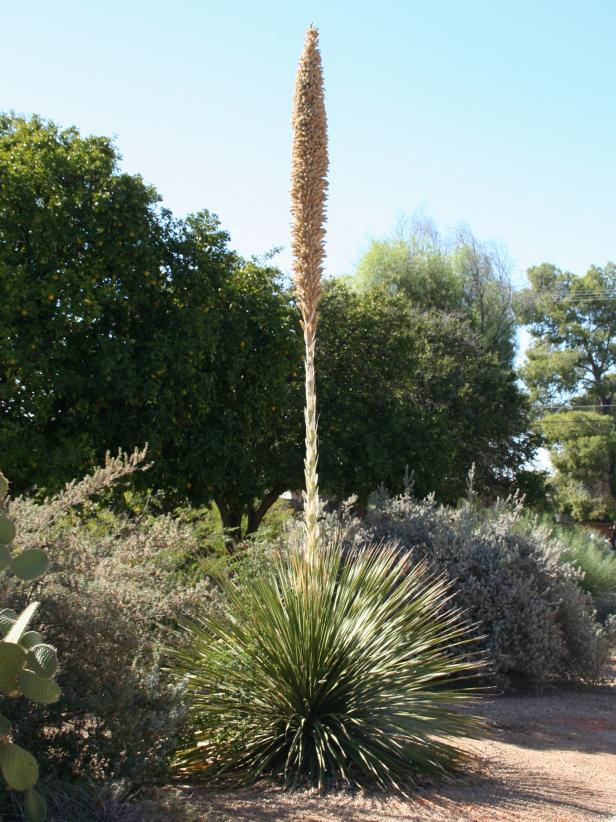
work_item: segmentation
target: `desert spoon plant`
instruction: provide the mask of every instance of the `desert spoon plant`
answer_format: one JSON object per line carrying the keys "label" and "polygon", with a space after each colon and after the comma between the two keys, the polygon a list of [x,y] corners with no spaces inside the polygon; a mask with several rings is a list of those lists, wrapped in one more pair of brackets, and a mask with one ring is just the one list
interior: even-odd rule
{"label": "desert spoon plant", "polygon": [[442,772],[462,758],[462,752],[447,737],[476,734],[482,721],[455,708],[456,703],[470,698],[457,679],[475,672],[474,665],[455,651],[467,641],[467,628],[450,604],[447,583],[427,576],[426,569],[393,545],[365,545],[345,550],[337,537],[325,539],[319,532],[317,421],[314,354],[323,262],[327,155],[325,108],[317,30],[309,28],[296,82],[293,116],[292,212],[296,287],[305,340],[306,398],[305,510],[302,537],[270,550],[264,560],[245,558],[220,577],[221,607],[205,610],[199,619],[187,624],[188,640],[176,655],[177,670],[189,689],[192,729],[177,757],[177,766],[204,777],[232,776],[246,782],[275,775],[288,785],[307,784],[323,789],[340,779],[346,783],[404,790],[418,772]]}
{"label": "desert spoon plant", "polygon": [[[33,601],[19,614],[10,609],[0,610],[0,693],[4,699],[24,696],[35,702],[47,704],[57,701],[61,692],[54,679],[58,666],[56,650],[45,642],[38,632],[28,629],[39,604]],[[38,780],[39,769],[36,759],[27,751],[11,741],[11,722],[0,712],[0,770],[8,787],[13,790],[24,792],[24,812],[28,822],[42,822],[46,817],[45,802],[34,786]],[[45,554],[41,549],[31,548],[14,555],[9,547],[15,537],[15,528],[10,519],[0,513],[0,571],[9,570],[23,581],[31,581],[43,575],[47,569],[48,562]],[[0,506],[8,490],[8,483],[0,472]]]}

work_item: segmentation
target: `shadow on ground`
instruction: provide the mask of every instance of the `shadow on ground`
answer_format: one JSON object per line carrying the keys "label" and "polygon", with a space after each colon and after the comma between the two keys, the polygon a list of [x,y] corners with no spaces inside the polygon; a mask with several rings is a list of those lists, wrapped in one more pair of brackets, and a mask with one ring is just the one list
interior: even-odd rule
{"label": "shadow on ground", "polygon": [[537,696],[503,697],[489,700],[484,707],[484,713],[495,725],[495,740],[503,739],[512,744],[541,751],[555,750],[594,754],[599,753],[616,754],[616,686],[605,686],[578,690],[563,690],[550,694]]}
{"label": "shadow on ground", "polygon": [[225,822],[232,820],[250,820],[254,822],[330,822],[334,820],[349,820],[353,822],[406,822],[428,820],[435,822],[453,822],[457,820],[469,822],[502,822],[514,820],[540,820],[544,822],[564,822],[570,820],[604,820],[611,809],[606,805],[598,806],[592,787],[535,774],[521,782],[518,771],[507,773],[504,769],[500,771],[476,773],[462,780],[429,791],[423,790],[411,799],[402,799],[398,796],[383,794],[376,796],[339,793],[323,797],[307,792],[284,793],[275,789],[215,792],[199,789],[185,793],[186,798],[204,822]]}

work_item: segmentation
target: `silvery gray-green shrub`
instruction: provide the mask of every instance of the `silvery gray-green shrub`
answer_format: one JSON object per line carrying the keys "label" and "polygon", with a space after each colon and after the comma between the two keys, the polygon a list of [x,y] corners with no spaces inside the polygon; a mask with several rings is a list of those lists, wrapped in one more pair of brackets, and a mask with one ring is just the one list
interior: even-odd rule
{"label": "silvery gray-green shrub", "polygon": [[[187,555],[197,555],[199,547],[190,527],[174,518],[142,510],[131,516],[116,512],[100,497],[131,474],[144,468],[144,452],[107,458],[105,464],[44,501],[30,496],[10,498],[7,513],[17,526],[21,547],[46,550],[51,570],[37,582],[38,619],[49,642],[62,650],[62,699],[55,704],[7,703],[6,712],[12,721],[15,741],[45,761],[48,774],[59,779],[121,780],[127,789],[165,779],[167,765],[184,712],[181,686],[170,682],[161,669],[162,646],[169,643],[177,614],[189,614],[208,600],[208,583],[187,581],[178,574],[177,565]],[[13,577],[7,578],[3,603],[18,611],[27,605],[27,592]],[[45,738],[35,733],[38,727],[46,727]]]}
{"label": "silvery gray-green shrub", "polygon": [[432,497],[419,502],[408,492],[393,498],[382,492],[374,495],[363,521],[347,515],[345,526],[348,542],[369,543],[375,540],[395,540],[418,561],[426,559],[435,572],[444,573],[453,584],[456,602],[479,627],[483,635],[474,645],[487,651],[493,679],[503,689],[515,687],[542,687],[554,678],[596,682],[605,678],[615,639],[614,624],[600,625],[591,597],[580,585],[580,571],[565,560],[564,547],[543,527],[529,531],[518,528],[524,510],[519,500],[503,501],[488,513],[469,500],[456,509],[438,505]]}
{"label": "silvery gray-green shrub", "polygon": [[[0,609],[0,693],[4,699],[16,699],[23,696],[36,703],[49,704],[57,702],[60,696],[60,689],[55,680],[58,664],[56,649],[45,642],[39,633],[29,628],[39,606],[39,602],[31,602],[19,613],[9,608]],[[46,807],[43,798],[35,788],[39,774],[38,762],[31,753],[13,741],[11,720],[0,712],[0,770],[8,788],[17,791],[24,792],[24,811],[28,822],[42,822],[46,817]],[[43,576],[49,565],[45,552],[39,548],[32,548],[16,553],[10,549],[17,533],[13,521],[0,513],[0,571],[10,571],[18,580],[31,581]],[[8,488],[7,479],[0,472],[0,505],[4,501]]]}

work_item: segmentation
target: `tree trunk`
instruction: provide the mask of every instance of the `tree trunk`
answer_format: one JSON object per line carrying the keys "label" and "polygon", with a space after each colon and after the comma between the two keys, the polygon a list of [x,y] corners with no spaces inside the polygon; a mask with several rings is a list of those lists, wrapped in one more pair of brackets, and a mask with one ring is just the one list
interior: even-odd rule
{"label": "tree trunk", "polygon": [[[233,554],[244,537],[255,532],[261,524],[263,518],[278,498],[281,492],[278,488],[268,493],[257,506],[250,506],[246,509],[234,506],[224,498],[216,498],[215,502],[219,510],[225,534],[225,542],[229,553]],[[247,516],[247,525],[244,533],[242,531],[242,520],[245,512]]]}
{"label": "tree trunk", "polygon": [[613,399],[613,394],[607,395],[599,395],[599,413],[610,415],[611,410]]}
{"label": "tree trunk", "polygon": [[246,532],[247,535],[255,532],[258,528],[263,518],[267,512],[277,500],[281,492],[277,489],[268,493],[256,508],[252,507],[248,508],[248,520]]}
{"label": "tree trunk", "polygon": [[242,510],[233,509],[227,501],[219,497],[215,501],[220,513],[224,531],[225,543],[229,553],[233,554],[242,538],[242,531],[241,527],[242,519]]}

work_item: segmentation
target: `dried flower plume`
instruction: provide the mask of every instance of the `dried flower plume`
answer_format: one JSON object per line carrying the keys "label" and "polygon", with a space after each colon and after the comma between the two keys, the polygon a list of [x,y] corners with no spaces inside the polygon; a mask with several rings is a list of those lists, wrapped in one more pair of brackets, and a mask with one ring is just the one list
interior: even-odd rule
{"label": "dried flower plume", "polygon": [[327,133],[321,58],[318,46],[318,32],[312,25],[308,30],[296,77],[292,119],[293,131],[292,169],[291,180],[292,243],[296,292],[301,312],[305,344],[305,369],[306,401],[305,414],[306,436],[304,509],[306,533],[306,556],[312,559],[318,549],[319,535],[318,517],[319,503],[317,466],[318,456],[315,372],[314,358],[319,299],[322,293],[321,276],[323,272],[328,159],[327,150]]}

